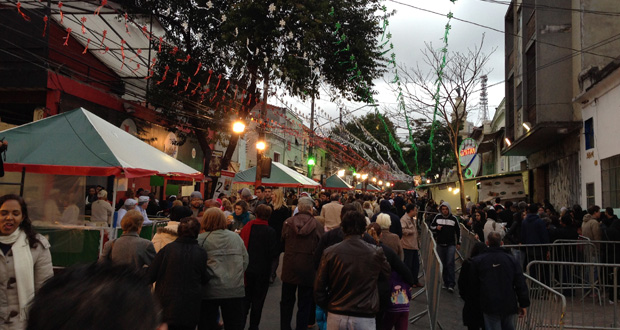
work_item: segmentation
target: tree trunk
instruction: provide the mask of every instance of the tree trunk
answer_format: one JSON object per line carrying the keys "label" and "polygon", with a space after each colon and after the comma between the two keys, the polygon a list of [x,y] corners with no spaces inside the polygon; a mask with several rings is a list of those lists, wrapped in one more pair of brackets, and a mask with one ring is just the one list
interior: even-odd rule
{"label": "tree trunk", "polygon": [[[459,182],[459,192],[461,208],[461,211],[465,214],[466,207],[465,196],[465,192],[464,181],[463,177],[462,168],[459,157],[458,147],[455,142],[454,144],[453,142],[453,150],[456,157],[457,169],[457,174]],[[455,141],[458,141],[458,136],[455,136]]]}
{"label": "tree trunk", "polygon": [[[247,105],[245,111],[239,110],[239,120],[245,121],[251,110],[256,104],[256,96],[255,98],[256,90],[256,83],[257,67],[250,68],[250,73],[252,80],[248,89],[248,93],[244,99],[242,100],[242,104]],[[221,162],[221,166],[220,170],[228,170],[229,165],[234,152],[241,134],[231,134],[227,148]]]}
{"label": "tree trunk", "polygon": [[210,146],[210,142],[209,135],[208,131],[198,130],[196,132],[196,136],[198,140],[201,149],[203,153],[204,160],[203,165],[203,169],[202,171],[205,176],[208,176],[211,157],[213,151]]}

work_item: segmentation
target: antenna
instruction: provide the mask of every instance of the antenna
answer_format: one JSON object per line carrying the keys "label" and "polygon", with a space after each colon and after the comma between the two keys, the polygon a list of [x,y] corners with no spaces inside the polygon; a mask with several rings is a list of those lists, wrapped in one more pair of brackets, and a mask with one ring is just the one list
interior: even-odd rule
{"label": "antenna", "polygon": [[488,121],[488,104],[487,83],[488,79],[487,75],[483,75],[482,77],[481,75],[481,90],[480,99],[482,110],[481,108],[480,118],[481,124],[482,124],[487,121]]}

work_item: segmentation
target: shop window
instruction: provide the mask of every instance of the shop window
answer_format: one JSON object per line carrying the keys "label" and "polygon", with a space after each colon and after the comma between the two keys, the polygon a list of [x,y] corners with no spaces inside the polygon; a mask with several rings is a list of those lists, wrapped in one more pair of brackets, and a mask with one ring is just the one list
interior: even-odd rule
{"label": "shop window", "polygon": [[592,118],[585,120],[584,125],[585,145],[585,149],[587,150],[591,149],[595,147],[594,132],[593,122],[593,118]]}

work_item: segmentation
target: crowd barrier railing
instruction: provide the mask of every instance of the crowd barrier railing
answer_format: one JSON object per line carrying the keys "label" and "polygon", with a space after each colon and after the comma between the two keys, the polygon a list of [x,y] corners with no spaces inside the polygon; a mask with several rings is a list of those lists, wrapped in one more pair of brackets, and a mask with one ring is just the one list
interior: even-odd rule
{"label": "crowd barrier railing", "polygon": [[526,316],[517,318],[517,323],[515,328],[518,330],[541,329],[564,329],[564,320],[566,308],[566,298],[560,293],[530,276],[524,273],[529,290],[530,305],[527,309]]}
{"label": "crowd barrier railing", "polygon": [[550,288],[562,294],[566,299],[565,317],[562,324],[565,328],[576,329],[618,329],[620,325],[619,316],[620,281],[618,277],[620,264],[592,263],[557,261],[548,261],[534,260],[528,264],[526,270],[528,274]]}
{"label": "crowd barrier railing", "polygon": [[423,269],[425,284],[424,292],[426,293],[427,303],[427,310],[415,315],[410,318],[410,323],[414,323],[426,315],[429,317],[429,329],[433,330],[441,327],[437,319],[439,308],[442,278],[442,273],[443,267],[436,250],[436,245],[431,232],[426,223],[422,224],[420,248],[421,258],[423,265]]}

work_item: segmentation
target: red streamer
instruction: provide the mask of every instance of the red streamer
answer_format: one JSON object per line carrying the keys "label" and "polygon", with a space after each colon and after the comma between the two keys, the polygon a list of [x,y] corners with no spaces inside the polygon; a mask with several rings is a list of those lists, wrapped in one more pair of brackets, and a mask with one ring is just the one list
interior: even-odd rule
{"label": "red streamer", "polygon": [[214,95],[210,100],[210,102],[213,102],[217,95],[217,92],[215,92]]}
{"label": "red streamer", "polygon": [[16,5],[18,12],[21,15],[25,21],[31,21],[31,18],[21,11],[21,2],[18,1]]}
{"label": "red streamer", "polygon": [[209,69],[209,76],[207,81],[205,85],[209,85],[210,80],[213,72],[213,70]]}
{"label": "red streamer", "polygon": [[62,6],[63,6],[62,2],[59,2],[58,5],[60,17],[60,24],[63,24],[64,16],[63,12],[62,11]]}
{"label": "red streamer", "polygon": [[166,80],[166,77],[169,70],[169,66],[167,64],[165,67],[165,71],[161,81],[158,81],[157,84],[158,85],[162,83],[162,82]]}
{"label": "red streamer", "polygon": [[191,95],[194,96],[199,88],[201,87],[201,83],[199,82],[197,86],[194,90],[191,91]]}
{"label": "red streamer", "polygon": [[87,44],[83,52],[82,53],[82,54],[86,54],[87,51],[90,43],[91,41],[90,37],[87,41]]}
{"label": "red streamer", "polygon": [[108,1],[106,0],[101,0],[101,2],[100,6],[98,6],[94,12],[94,15],[99,15],[101,10],[104,6],[106,6]]}
{"label": "red streamer", "polygon": [[178,84],[179,79],[181,75],[181,73],[179,72],[177,72],[176,77],[173,83],[173,86],[177,86]]}
{"label": "red streamer", "polygon": [[215,89],[217,91],[219,87],[221,80],[222,76],[220,73],[218,76],[218,82]]}
{"label": "red streamer", "polygon": [[200,62],[199,62],[196,70],[194,74],[194,76],[196,76],[201,68],[202,67],[202,63]]}
{"label": "red streamer", "polygon": [[82,17],[81,20],[81,28],[82,34],[86,34],[85,26],[84,23],[85,23],[87,19],[86,17]]}
{"label": "red streamer", "polygon": [[68,46],[68,42],[71,32],[71,28],[67,28],[66,30],[67,32],[67,36],[65,37],[65,41],[63,45],[64,46]]}
{"label": "red streamer", "polygon": [[161,37],[159,38],[158,53],[161,53],[161,46],[163,42],[163,37]]}
{"label": "red streamer", "polygon": [[226,87],[224,90],[224,92],[226,92],[230,85],[230,80],[228,80]]}
{"label": "red streamer", "polygon": [[191,81],[191,78],[188,77],[186,87],[185,85],[184,92],[187,91],[189,85]]}
{"label": "red streamer", "polygon": [[142,31],[144,35],[149,41],[152,40],[150,33],[148,33],[148,28],[146,25],[142,27]]}
{"label": "red streamer", "polygon": [[176,46],[175,46],[170,53],[171,54],[175,55],[178,51],[180,49]]}
{"label": "red streamer", "polygon": [[185,59],[177,59],[177,61],[186,63],[189,62],[189,61],[191,57],[190,55],[187,55]]}
{"label": "red streamer", "polygon": [[122,61],[121,70],[123,69],[125,60],[124,45],[126,42],[123,38],[121,41],[121,51]]}
{"label": "red streamer", "polygon": [[138,63],[136,69],[132,69],[132,72],[135,72],[139,70],[140,68],[140,63]]}
{"label": "red streamer", "polygon": [[108,52],[109,51],[109,47],[106,46],[104,52],[102,52],[100,51],[101,54],[104,54]]}
{"label": "red streamer", "polygon": [[44,27],[42,36],[45,37],[47,28],[48,21],[48,17],[46,14],[43,19],[44,23]]}
{"label": "red streamer", "polygon": [[128,34],[130,34],[128,27],[127,21],[128,19],[128,15],[126,12],[124,15],[125,22],[126,32]]}

